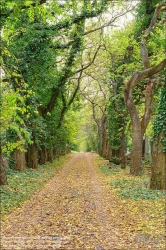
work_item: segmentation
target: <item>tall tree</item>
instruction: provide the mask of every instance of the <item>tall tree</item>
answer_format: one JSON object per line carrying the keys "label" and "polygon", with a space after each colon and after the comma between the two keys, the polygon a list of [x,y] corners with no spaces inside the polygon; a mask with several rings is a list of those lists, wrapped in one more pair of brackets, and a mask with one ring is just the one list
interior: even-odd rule
{"label": "tall tree", "polygon": [[[150,63],[147,47],[146,43],[147,43],[149,37],[152,32],[156,27],[158,25],[157,20],[160,13],[166,9],[166,4],[162,2],[156,9],[154,15],[148,28],[144,32],[141,42],[141,53],[144,70],[139,72],[134,73],[130,79],[125,86],[124,95],[125,104],[131,117],[133,131],[132,140],[132,151],[131,162],[130,173],[133,175],[140,175],[140,167],[142,156],[142,148],[143,136],[151,117],[152,111],[153,97],[156,79],[156,74],[163,70],[166,65],[166,58],[162,61],[154,66],[151,66]],[[147,78],[149,79],[146,86],[145,99],[145,112],[141,120],[140,119],[133,98],[133,91],[136,86],[142,81]],[[164,18],[161,23],[165,22]]]}
{"label": "tall tree", "polygon": [[[85,21],[93,18],[99,16],[109,10],[108,6],[113,5],[109,0],[91,1],[51,1],[47,0],[31,1],[26,1],[18,0],[16,3],[10,0],[4,0],[1,12],[1,28],[3,29],[2,44],[4,53],[3,56],[3,69],[18,69],[13,82],[13,71],[6,75],[6,79],[9,83],[10,87],[15,91],[19,89],[19,81],[23,82],[28,85],[28,90],[36,94],[32,97],[34,106],[30,97],[26,99],[26,106],[31,110],[20,115],[24,123],[31,135],[31,140],[34,142],[28,146],[29,150],[28,154],[29,166],[36,167],[37,163],[36,145],[40,149],[47,145],[49,149],[53,139],[57,138],[52,133],[50,124],[55,127],[60,126],[64,115],[64,109],[66,113],[66,103],[68,108],[76,95],[74,91],[68,103],[66,100],[66,89],[71,83],[71,78],[76,74],[87,68],[89,66],[84,64],[79,72],[78,66],[82,52],[84,49],[84,36],[95,31],[97,27],[93,30],[85,29]],[[96,30],[100,30],[111,23],[115,19],[111,19],[109,23],[101,24]],[[37,108],[39,113],[34,115],[29,112],[35,108]],[[48,138],[44,133],[42,127],[47,128]],[[57,113],[56,122],[53,118],[53,113]],[[21,127],[20,125],[15,137],[20,133]],[[48,142],[43,143],[42,138],[47,138]],[[20,159],[20,154],[17,154],[16,160]],[[24,142],[23,135],[21,141],[16,141],[20,143]],[[5,51],[11,51],[12,57]],[[24,93],[23,97],[30,94]],[[17,112],[21,112],[19,106]],[[59,112],[57,107],[61,107]],[[50,123],[49,115],[52,119]]]}

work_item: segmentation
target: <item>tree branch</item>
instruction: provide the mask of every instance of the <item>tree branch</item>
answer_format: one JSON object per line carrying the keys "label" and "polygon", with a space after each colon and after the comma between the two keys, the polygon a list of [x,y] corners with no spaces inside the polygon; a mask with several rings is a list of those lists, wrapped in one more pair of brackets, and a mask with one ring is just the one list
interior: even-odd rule
{"label": "tree branch", "polygon": [[156,9],[154,13],[153,17],[149,26],[145,31],[141,41],[141,55],[144,68],[146,69],[150,67],[150,63],[148,55],[148,52],[146,47],[146,43],[150,35],[150,34],[156,26],[157,24],[157,19],[160,13],[166,9],[166,3],[163,3],[159,5]]}
{"label": "tree branch", "polygon": [[64,119],[64,116],[66,112],[70,106],[73,102],[76,96],[80,86],[81,76],[82,78],[82,72],[81,72],[78,79],[78,83],[76,88],[70,98],[69,102],[67,104],[65,98],[62,92],[62,96],[63,104],[64,104],[62,109],[60,118],[57,128],[58,129],[60,128]]}
{"label": "tree branch", "polygon": [[75,32],[75,36],[74,40],[69,56],[63,69],[60,74],[58,82],[59,82],[53,89],[53,93],[51,97],[50,101],[47,106],[47,108],[43,110],[43,114],[44,113],[50,112],[53,108],[60,93],[62,88],[65,84],[70,76],[74,74],[72,71],[72,67],[75,61],[75,58],[77,54],[81,49],[82,41],[82,37],[80,37],[80,34],[84,28],[84,24],[78,24],[77,30]]}
{"label": "tree branch", "polygon": [[103,13],[106,8],[107,4],[112,1],[110,0],[102,0],[101,3],[101,5],[99,9],[98,8],[95,10],[90,11],[85,9],[83,9],[83,11],[78,15],[71,17],[69,21],[68,19],[60,22],[54,25],[48,27],[50,28],[47,29],[55,30],[59,30],[67,28],[69,28],[71,25],[79,23],[81,21],[91,18],[95,17]]}
{"label": "tree branch", "polygon": [[106,27],[112,26],[116,26],[112,24],[115,20],[124,15],[133,9],[132,7],[131,9],[129,9],[123,13],[119,14],[118,14],[114,17],[108,22],[102,25],[101,26],[91,30],[85,32],[83,35],[87,35],[94,32],[102,29]]}
{"label": "tree branch", "polygon": [[81,71],[82,71],[86,69],[93,64],[95,60],[99,50],[101,47],[101,45],[99,45],[93,57],[91,62],[85,66],[84,66],[80,69],[76,71],[75,70],[75,74],[80,72]]}
{"label": "tree branch", "polygon": [[127,89],[131,89],[130,90],[129,96],[131,96],[133,88],[141,81],[147,78],[149,78],[153,75],[156,74],[164,69],[166,65],[166,59],[165,59],[157,65],[153,67],[143,70],[144,71],[134,73],[133,75],[128,82],[125,87],[125,91],[127,91]]}

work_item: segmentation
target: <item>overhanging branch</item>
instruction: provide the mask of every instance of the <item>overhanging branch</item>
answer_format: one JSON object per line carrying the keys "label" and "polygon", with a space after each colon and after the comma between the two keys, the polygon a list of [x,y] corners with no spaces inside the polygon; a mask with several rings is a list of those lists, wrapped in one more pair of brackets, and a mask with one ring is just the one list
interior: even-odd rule
{"label": "overhanging branch", "polygon": [[158,73],[164,69],[166,65],[166,59],[165,59],[157,65],[153,67],[149,68],[139,72],[134,73],[133,75],[128,82],[125,87],[125,92],[126,90],[126,89],[130,89],[130,95],[131,95],[133,88],[141,81],[147,78],[149,78],[153,75]]}
{"label": "overhanging branch", "polygon": [[73,102],[76,96],[80,86],[81,76],[82,78],[82,72],[81,72],[78,78],[78,82],[77,86],[71,95],[71,96],[69,100],[67,104],[64,94],[63,96],[63,92],[62,94],[63,108],[62,108],[59,122],[57,128],[58,129],[60,128],[64,119],[65,114],[66,112],[69,108]]}
{"label": "overhanging branch", "polygon": [[99,45],[93,57],[91,62],[85,66],[84,66],[80,69],[75,71],[75,74],[80,72],[86,69],[93,64],[95,60],[99,50],[100,50],[101,46],[102,45]]}

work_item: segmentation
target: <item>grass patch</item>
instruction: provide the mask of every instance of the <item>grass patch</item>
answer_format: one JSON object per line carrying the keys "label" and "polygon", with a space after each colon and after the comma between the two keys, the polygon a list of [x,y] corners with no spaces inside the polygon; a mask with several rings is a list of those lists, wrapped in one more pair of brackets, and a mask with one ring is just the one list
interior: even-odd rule
{"label": "grass patch", "polygon": [[106,175],[108,176],[109,175],[113,175],[120,172],[120,168],[117,166],[109,168],[109,166],[107,165],[99,165],[100,170]]}
{"label": "grass patch", "polygon": [[99,165],[100,170],[107,176],[111,176],[111,180],[110,184],[114,189],[119,197],[124,198],[129,198],[133,200],[157,200],[165,196],[165,192],[156,190],[151,190],[150,187],[150,178],[149,176],[145,174],[141,174],[141,176],[134,177],[130,175],[129,174],[129,166],[125,169],[121,169],[120,166],[112,165],[111,164],[111,168],[108,167],[110,166],[104,165]]}
{"label": "grass patch", "polygon": [[124,178],[114,181],[111,182],[110,185],[117,189],[118,189],[118,195],[123,198],[130,198],[133,200],[137,200],[141,199],[147,200],[151,199],[152,200],[157,200],[164,196],[164,192],[156,190],[150,190],[149,187],[149,182],[141,176],[140,180],[135,180],[135,179],[131,177],[130,179],[126,179]]}
{"label": "grass patch", "polygon": [[95,158],[96,161],[100,161],[105,159],[104,158],[100,156],[99,156]]}
{"label": "grass patch", "polygon": [[38,189],[42,187],[47,180],[54,176],[55,172],[70,158],[68,156],[64,156],[57,159],[52,163],[48,163],[45,165],[41,165],[36,169],[29,169],[27,168],[26,172],[20,173],[20,172],[9,169],[7,169],[7,173],[8,185],[2,186],[0,187],[1,197],[1,218],[4,219],[14,208],[19,207],[21,206],[23,202],[29,199]]}

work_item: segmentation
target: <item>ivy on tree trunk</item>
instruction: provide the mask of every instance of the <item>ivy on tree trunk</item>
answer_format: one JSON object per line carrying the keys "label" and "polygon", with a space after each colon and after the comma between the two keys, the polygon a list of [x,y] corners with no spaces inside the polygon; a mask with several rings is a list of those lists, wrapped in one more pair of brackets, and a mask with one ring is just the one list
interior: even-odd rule
{"label": "ivy on tree trunk", "polygon": [[166,84],[165,82],[165,87],[162,89],[160,101],[158,111],[155,122],[154,123],[154,138],[153,143],[152,162],[152,172],[151,177],[150,188],[153,189],[166,190]]}
{"label": "ivy on tree trunk", "polygon": [[[125,104],[129,112],[131,118],[133,131],[132,132],[132,145],[131,160],[130,173],[133,175],[139,175],[141,170],[142,148],[142,143],[144,134],[151,118],[154,89],[156,80],[156,74],[164,69],[166,65],[166,59],[161,62],[154,67],[150,67],[150,63],[146,43],[150,35],[150,34],[157,25],[157,19],[161,11],[166,10],[166,4],[162,3],[156,9],[150,24],[146,31],[145,29],[141,43],[141,48],[140,48],[144,69],[143,71],[134,73],[133,75],[127,83],[124,90],[124,96]],[[145,100],[145,109],[144,114],[141,120],[140,120],[138,112],[135,104],[133,98],[133,90],[140,82],[146,78],[150,78],[147,83],[146,87]]]}
{"label": "ivy on tree trunk", "polygon": [[7,179],[6,174],[4,161],[2,155],[2,150],[0,145],[0,185],[6,185],[7,183]]}

